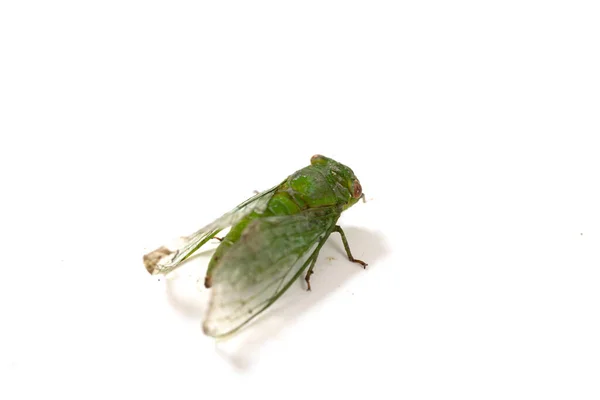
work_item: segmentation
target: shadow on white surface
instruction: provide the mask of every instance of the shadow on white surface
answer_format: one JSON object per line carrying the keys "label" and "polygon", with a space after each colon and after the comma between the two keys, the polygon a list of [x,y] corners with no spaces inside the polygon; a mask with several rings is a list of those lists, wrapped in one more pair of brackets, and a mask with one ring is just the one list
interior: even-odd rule
{"label": "shadow on white surface", "polygon": [[213,247],[194,254],[183,265],[172,272],[166,278],[166,290],[167,298],[172,307],[184,316],[201,322],[204,316],[208,302],[210,291],[203,286],[204,278],[209,261],[217,247]]}
{"label": "shadow on white surface", "polygon": [[[355,258],[363,260],[369,264],[366,271],[358,264],[348,261],[338,233],[332,234],[322,249],[311,280],[312,292],[307,291],[303,276],[275,303],[252,322],[230,338],[216,340],[215,345],[216,351],[237,369],[242,371],[251,367],[256,360],[263,345],[278,336],[286,327],[290,327],[312,307],[320,303],[329,295],[340,289],[350,279],[365,273],[372,268],[377,268],[377,261],[388,252],[384,238],[380,233],[354,227],[343,227]],[[186,317],[197,320],[199,329],[207,306],[210,291],[203,288],[204,272],[214,250],[207,250],[193,257],[200,262],[190,261],[175,271],[167,278],[166,293],[171,305]]]}

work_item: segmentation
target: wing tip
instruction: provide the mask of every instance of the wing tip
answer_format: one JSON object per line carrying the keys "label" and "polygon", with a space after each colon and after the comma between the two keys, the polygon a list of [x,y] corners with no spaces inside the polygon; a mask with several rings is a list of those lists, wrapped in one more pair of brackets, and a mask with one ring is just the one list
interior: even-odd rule
{"label": "wing tip", "polygon": [[161,247],[143,256],[143,262],[146,269],[151,275],[155,275],[160,273],[160,267],[159,265],[164,258],[170,256],[173,252],[166,247],[162,245]]}
{"label": "wing tip", "polygon": [[221,334],[219,334],[213,325],[212,327],[211,324],[206,321],[202,324],[202,329],[204,334],[211,337],[218,337],[223,335]]}

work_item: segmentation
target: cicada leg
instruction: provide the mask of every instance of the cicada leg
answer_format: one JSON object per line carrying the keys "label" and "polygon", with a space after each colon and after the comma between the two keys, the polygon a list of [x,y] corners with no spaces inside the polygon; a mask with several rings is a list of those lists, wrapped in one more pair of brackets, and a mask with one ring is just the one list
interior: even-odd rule
{"label": "cicada leg", "polygon": [[365,269],[368,264],[361,260],[355,259],[352,254],[347,240],[345,234],[342,229],[339,225],[336,225],[334,229],[333,230],[334,232],[338,232],[341,236],[342,241],[349,260],[353,262],[361,264]]}
{"label": "cicada leg", "polygon": [[316,255],[315,255],[307,272],[305,278],[305,280],[307,284],[307,291],[311,291],[310,278],[313,273],[313,270],[317,259],[318,254]]}

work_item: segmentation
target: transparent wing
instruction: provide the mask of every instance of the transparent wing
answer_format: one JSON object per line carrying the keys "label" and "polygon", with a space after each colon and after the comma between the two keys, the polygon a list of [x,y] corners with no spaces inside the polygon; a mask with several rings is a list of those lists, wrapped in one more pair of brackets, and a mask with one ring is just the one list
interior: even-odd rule
{"label": "transparent wing", "polygon": [[197,250],[212,238],[220,231],[239,222],[249,214],[253,212],[262,213],[266,208],[268,203],[278,186],[276,186],[250,198],[216,220],[188,236],[181,239],[174,247],[163,246],[145,255],[143,258],[146,269],[152,274],[165,274],[171,271],[177,267]]}
{"label": "transparent wing", "polygon": [[262,312],[283,294],[314,258],[334,227],[341,211],[334,207],[307,210],[291,216],[275,216],[256,219],[249,224],[240,238],[223,257],[213,272],[210,303],[203,327],[206,334],[212,336],[223,336],[234,332]]}

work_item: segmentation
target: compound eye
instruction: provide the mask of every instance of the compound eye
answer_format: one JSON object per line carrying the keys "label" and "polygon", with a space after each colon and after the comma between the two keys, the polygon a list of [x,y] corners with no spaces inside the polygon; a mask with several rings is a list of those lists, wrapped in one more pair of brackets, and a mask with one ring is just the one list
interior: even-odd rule
{"label": "compound eye", "polygon": [[320,154],[316,154],[312,156],[310,161],[312,165],[325,163],[324,162],[325,158],[321,155]]}
{"label": "compound eye", "polygon": [[354,198],[360,198],[362,194],[362,188],[359,181],[354,179],[352,191],[353,189],[353,194],[352,194]]}

